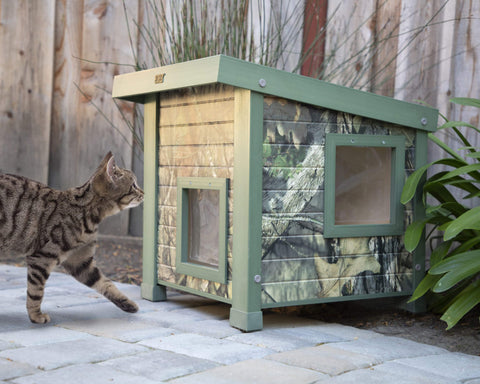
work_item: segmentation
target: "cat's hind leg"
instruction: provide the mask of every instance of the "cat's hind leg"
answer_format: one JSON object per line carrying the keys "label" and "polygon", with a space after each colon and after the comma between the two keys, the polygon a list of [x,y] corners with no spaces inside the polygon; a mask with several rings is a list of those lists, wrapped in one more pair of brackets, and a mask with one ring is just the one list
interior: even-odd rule
{"label": "cat's hind leg", "polygon": [[31,322],[43,324],[50,321],[49,315],[41,312],[41,306],[44,295],[45,284],[50,275],[50,273],[56,263],[56,259],[45,259],[40,253],[27,257],[27,311]]}
{"label": "cat's hind leg", "polygon": [[118,290],[114,283],[106,277],[103,274],[96,265],[94,258],[95,248],[94,243],[92,243],[79,249],[66,259],[62,264],[65,269],[69,273],[80,282],[93,289],[94,289],[112,302],[118,307],[124,311],[134,313],[138,311],[138,307],[136,303],[131,300]]}

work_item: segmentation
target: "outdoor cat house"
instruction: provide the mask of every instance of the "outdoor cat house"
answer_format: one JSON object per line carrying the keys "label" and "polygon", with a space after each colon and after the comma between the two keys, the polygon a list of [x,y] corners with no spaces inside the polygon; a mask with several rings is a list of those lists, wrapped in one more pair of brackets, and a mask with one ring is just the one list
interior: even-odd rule
{"label": "outdoor cat house", "polygon": [[203,59],[117,76],[114,81],[113,97],[144,103],[144,156],[145,178],[143,273],[142,296],[153,301],[166,299],[165,287],[171,287],[231,304],[230,324],[245,331],[262,329],[262,309],[283,306],[394,296],[410,296],[424,273],[424,255],[421,248],[411,254],[404,249],[403,236],[407,224],[425,213],[421,201],[405,207],[400,204],[400,195],[406,176],[427,162],[427,133],[436,129],[437,110],[339,86],[220,55]]}

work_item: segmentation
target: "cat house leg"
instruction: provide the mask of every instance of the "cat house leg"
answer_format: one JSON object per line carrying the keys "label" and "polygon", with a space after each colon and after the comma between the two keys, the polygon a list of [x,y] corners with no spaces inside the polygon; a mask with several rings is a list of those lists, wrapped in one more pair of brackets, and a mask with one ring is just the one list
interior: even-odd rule
{"label": "cat house leg", "polygon": [[95,251],[95,242],[81,248],[68,257],[62,264],[67,271],[69,273],[80,282],[93,289],[94,289],[112,302],[118,307],[124,311],[132,313],[139,311],[136,303],[131,300],[118,290],[115,285],[111,280],[104,276],[97,266],[93,256]]}
{"label": "cat house leg", "polygon": [[56,259],[49,262],[44,261],[41,263],[37,260],[40,258],[44,259],[43,255],[35,255],[27,257],[28,272],[27,285],[27,309],[30,320],[34,323],[38,323],[42,324],[50,321],[49,315],[41,312],[41,305],[43,298],[45,285],[51,271],[56,263]]}

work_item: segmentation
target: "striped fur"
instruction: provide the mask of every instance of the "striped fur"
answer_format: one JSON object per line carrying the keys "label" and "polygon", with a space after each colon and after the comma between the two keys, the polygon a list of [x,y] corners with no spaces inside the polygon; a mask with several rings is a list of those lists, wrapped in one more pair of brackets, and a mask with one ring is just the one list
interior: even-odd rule
{"label": "striped fur", "polygon": [[26,256],[28,270],[27,285],[27,310],[31,321],[35,323],[45,323],[50,320],[49,316],[41,311],[41,303],[43,298],[45,284],[53,268],[59,265],[79,281],[99,292],[124,311],[135,312],[139,309],[136,304],[121,293],[115,286],[96,266],[94,258],[98,226],[103,219],[125,209],[139,205],[143,200],[143,191],[137,186],[134,174],[128,170],[117,168],[112,154],[108,153],[92,177],[83,186],[62,191],[55,190],[47,186],[20,176],[0,174],[0,254],[11,253]]}

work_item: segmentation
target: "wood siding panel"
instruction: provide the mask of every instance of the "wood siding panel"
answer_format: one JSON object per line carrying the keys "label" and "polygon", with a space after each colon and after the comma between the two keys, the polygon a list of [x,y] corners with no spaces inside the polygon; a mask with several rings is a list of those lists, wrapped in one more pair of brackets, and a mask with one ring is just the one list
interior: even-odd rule
{"label": "wood siding panel", "polygon": [[194,89],[166,93],[160,97],[159,146],[159,187],[158,191],[159,207],[159,226],[158,230],[159,256],[158,275],[161,280],[217,295],[226,298],[231,298],[232,223],[233,203],[233,183],[229,183],[228,197],[227,248],[227,284],[214,283],[201,279],[176,273],[176,253],[177,177],[216,177],[232,179],[234,154],[233,133],[233,111],[234,101],[232,88],[199,87]]}

